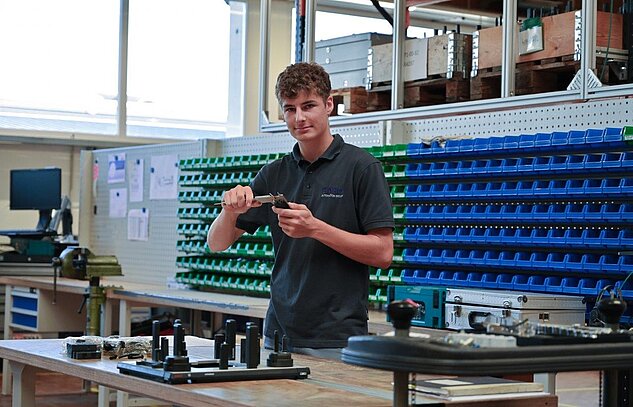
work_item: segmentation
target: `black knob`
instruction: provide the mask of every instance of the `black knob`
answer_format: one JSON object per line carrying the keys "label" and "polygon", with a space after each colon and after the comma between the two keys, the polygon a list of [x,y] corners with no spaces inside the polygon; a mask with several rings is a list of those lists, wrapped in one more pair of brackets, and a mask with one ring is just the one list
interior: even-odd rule
{"label": "black knob", "polygon": [[413,305],[406,301],[394,301],[389,304],[387,308],[387,312],[392,322],[393,327],[397,330],[403,329],[408,330],[411,325],[411,321],[415,313],[415,309]]}
{"label": "black knob", "polygon": [[614,297],[610,297],[601,300],[597,305],[598,310],[603,316],[604,321],[609,324],[618,324],[622,315],[626,309],[626,303],[619,298]]}

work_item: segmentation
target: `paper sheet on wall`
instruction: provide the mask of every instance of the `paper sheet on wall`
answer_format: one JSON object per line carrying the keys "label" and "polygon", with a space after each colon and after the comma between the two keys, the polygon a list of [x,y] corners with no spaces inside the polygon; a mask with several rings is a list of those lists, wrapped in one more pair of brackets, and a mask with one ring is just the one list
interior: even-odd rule
{"label": "paper sheet on wall", "polygon": [[171,199],[177,199],[178,165],[178,157],[175,153],[174,155],[152,156],[151,158],[150,175],[150,200]]}
{"label": "paper sheet on wall", "polygon": [[134,240],[147,241],[149,236],[149,213],[147,209],[143,208],[144,209],[131,209],[128,214],[128,240]]}
{"label": "paper sheet on wall", "polygon": [[120,153],[118,154],[110,154],[108,157],[108,183],[116,183],[125,181],[125,153]]}
{"label": "paper sheet on wall", "polygon": [[127,213],[127,189],[125,188],[110,189],[109,204],[109,218],[122,218],[126,217]]}
{"label": "paper sheet on wall", "polygon": [[142,159],[136,159],[129,167],[129,177],[128,182],[130,198],[130,202],[143,202],[143,192],[144,182],[143,178],[144,160]]}

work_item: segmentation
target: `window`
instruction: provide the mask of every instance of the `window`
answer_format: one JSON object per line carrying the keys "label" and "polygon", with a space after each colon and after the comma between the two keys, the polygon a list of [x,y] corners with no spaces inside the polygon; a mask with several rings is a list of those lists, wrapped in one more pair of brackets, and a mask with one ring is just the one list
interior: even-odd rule
{"label": "window", "polygon": [[[3,62],[0,66],[0,129],[35,130],[107,135],[117,135],[117,109],[118,103],[120,0],[6,0],[0,3],[0,51]],[[200,138],[205,137],[224,138],[229,112],[229,76],[233,74],[231,83],[236,83],[244,69],[229,70],[229,56],[242,53],[243,44],[230,38],[231,7],[221,0],[129,0],[127,92],[127,135],[134,136]],[[231,117],[242,117],[233,112]]]}

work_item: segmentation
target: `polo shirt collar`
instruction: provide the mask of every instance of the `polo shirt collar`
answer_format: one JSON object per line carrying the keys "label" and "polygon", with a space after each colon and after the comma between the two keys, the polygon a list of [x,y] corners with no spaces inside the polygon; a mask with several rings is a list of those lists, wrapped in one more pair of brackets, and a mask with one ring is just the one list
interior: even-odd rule
{"label": "polo shirt collar", "polygon": [[[339,154],[342,149],[344,145],[344,141],[339,134],[334,134],[332,143],[330,145],[326,150],[317,160],[317,161],[321,159],[332,160]],[[292,152],[293,159],[298,163],[303,159],[299,147],[298,143],[295,143]]]}

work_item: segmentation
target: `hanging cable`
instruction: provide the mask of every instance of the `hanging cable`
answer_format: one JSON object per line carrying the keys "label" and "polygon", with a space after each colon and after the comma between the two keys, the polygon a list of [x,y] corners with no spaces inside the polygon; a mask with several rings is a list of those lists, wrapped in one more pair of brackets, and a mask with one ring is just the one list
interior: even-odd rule
{"label": "hanging cable", "polygon": [[393,17],[380,5],[378,0],[370,0],[373,5],[377,10],[389,24],[393,27]]}

